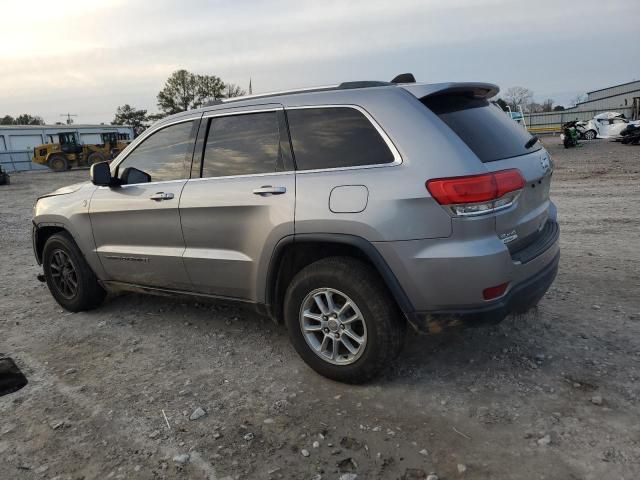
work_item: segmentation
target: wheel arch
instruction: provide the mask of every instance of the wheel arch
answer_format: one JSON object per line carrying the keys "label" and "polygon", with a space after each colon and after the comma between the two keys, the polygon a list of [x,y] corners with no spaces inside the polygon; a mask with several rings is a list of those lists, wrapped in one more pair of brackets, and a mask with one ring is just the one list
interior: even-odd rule
{"label": "wheel arch", "polygon": [[414,308],[395,275],[379,251],[367,240],[358,236],[346,234],[298,234],[283,238],[276,246],[267,269],[265,300],[267,312],[272,319],[278,323],[282,321],[282,301],[287,287],[297,272],[306,266],[318,260],[332,256],[349,256],[361,259],[372,266],[377,272],[392,295],[403,314],[408,317]]}
{"label": "wheel arch", "polygon": [[34,252],[38,265],[42,265],[43,257],[43,251],[47,240],[54,234],[62,232],[66,232],[73,237],[71,233],[63,225],[57,224],[42,224],[38,225],[34,223],[32,238]]}
{"label": "wheel arch", "polygon": [[63,232],[67,233],[76,244],[78,243],[72,231],[63,224],[57,223],[41,223],[39,224],[33,223],[33,230],[32,239],[34,252],[38,265],[42,265],[44,247],[48,239],[55,234]]}

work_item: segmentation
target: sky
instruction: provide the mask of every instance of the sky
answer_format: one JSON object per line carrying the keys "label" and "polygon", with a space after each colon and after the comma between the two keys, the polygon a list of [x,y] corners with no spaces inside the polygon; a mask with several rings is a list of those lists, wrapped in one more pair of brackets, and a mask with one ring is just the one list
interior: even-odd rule
{"label": "sky", "polygon": [[389,80],[399,73],[412,72],[420,82],[486,81],[498,84],[503,91],[515,85],[532,89],[538,102],[550,97],[564,105],[578,94],[640,78],[638,27],[640,0],[582,0],[578,2],[501,0],[322,0],[234,0],[152,0],[6,0],[0,3],[0,27],[4,36],[0,46],[0,115],[28,113],[42,116],[48,124],[61,121],[63,112],[77,114],[76,123],[112,122],[116,108],[125,103],[157,113],[156,96],[171,72],[183,68],[195,73],[214,74],[247,90],[250,77],[254,93],[338,83],[355,80]]}

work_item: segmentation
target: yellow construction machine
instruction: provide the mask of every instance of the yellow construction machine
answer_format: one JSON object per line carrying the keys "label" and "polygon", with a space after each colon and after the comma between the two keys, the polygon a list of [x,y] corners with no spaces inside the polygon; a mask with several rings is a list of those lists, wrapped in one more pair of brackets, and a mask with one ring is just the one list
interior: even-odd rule
{"label": "yellow construction machine", "polygon": [[47,166],[55,171],[64,171],[73,167],[84,166],[89,166],[95,163],[112,160],[128,145],[127,141],[118,139],[118,132],[101,133],[102,144],[79,144],[76,132],[61,132],[56,134],[59,142],[54,142],[54,135],[49,135],[50,143],[43,144],[34,148],[33,162]]}

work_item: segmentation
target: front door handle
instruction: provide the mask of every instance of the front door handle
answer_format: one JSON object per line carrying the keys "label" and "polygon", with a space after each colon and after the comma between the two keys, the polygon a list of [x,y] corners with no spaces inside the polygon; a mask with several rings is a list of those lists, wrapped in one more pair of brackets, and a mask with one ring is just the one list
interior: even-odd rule
{"label": "front door handle", "polygon": [[264,196],[274,195],[278,195],[286,193],[286,187],[275,187],[269,185],[263,186],[259,188],[254,189],[253,192],[254,194]]}
{"label": "front door handle", "polygon": [[172,193],[158,192],[148,197],[152,200],[156,201],[169,200],[174,198],[174,194]]}

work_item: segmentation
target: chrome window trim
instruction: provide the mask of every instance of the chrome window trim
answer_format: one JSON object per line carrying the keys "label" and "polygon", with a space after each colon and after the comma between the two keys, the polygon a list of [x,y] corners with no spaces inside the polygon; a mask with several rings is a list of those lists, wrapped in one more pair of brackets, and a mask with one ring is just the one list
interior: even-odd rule
{"label": "chrome window trim", "polygon": [[[394,161],[389,163],[339,167],[303,170],[296,169],[297,174],[338,171],[375,168],[392,167],[400,165],[403,161],[401,156],[395,145],[387,134],[369,112],[359,105],[351,104],[318,104],[316,105],[307,105],[287,107],[285,110],[313,109],[326,108],[351,108],[356,110],[363,114],[367,120],[371,123],[391,151]],[[294,154],[295,159],[295,149],[293,149]]]}
{"label": "chrome window trim", "polygon": [[[276,112],[284,110],[283,106],[275,106],[273,107],[256,109],[246,110],[230,110],[232,109],[224,110],[217,110],[210,113],[204,113],[201,119],[226,116],[230,116],[246,114],[263,113],[272,112]],[[239,108],[244,108],[244,107],[236,107]],[[245,107],[248,108],[252,107]]]}
{"label": "chrome window trim", "polygon": [[297,172],[293,170],[288,170],[286,171],[274,172],[260,173],[252,174],[234,175],[222,176],[208,177],[192,178],[187,181],[189,182],[196,182],[223,179],[249,178],[254,177],[261,177],[281,175],[291,175]]}
{"label": "chrome window trim", "polygon": [[[190,179],[179,179],[175,180],[167,180],[163,181],[149,182],[130,184],[125,184],[117,186],[116,188],[124,188],[138,186],[156,185],[165,184],[176,183],[181,182],[185,183]],[[112,189],[115,187],[107,186],[98,186],[98,189]]]}

